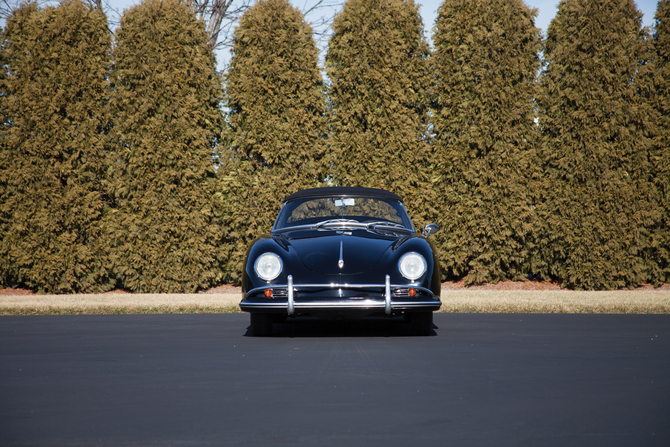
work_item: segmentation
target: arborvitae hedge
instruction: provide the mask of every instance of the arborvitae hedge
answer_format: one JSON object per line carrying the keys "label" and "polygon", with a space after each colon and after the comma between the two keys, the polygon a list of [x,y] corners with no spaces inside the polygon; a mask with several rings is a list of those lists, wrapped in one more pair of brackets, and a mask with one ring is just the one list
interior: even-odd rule
{"label": "arborvitae hedge", "polygon": [[3,74],[0,78],[3,122],[0,137],[0,206],[0,284],[19,285],[50,293],[86,292],[102,290],[110,286],[108,265],[101,235],[101,218],[103,210],[102,177],[104,173],[104,133],[107,122],[106,109],[110,39],[106,18],[102,12],[78,0],[73,0],[40,11],[34,3],[20,7],[8,18],[2,44]]}
{"label": "arborvitae hedge", "polygon": [[541,153],[545,169],[544,197],[536,212],[545,226],[538,248],[546,264],[541,271],[557,278],[567,287],[592,289],[630,287],[647,280],[656,263],[648,255],[649,231],[657,222],[659,211],[655,203],[656,190],[650,178],[651,166],[649,161],[651,144],[647,129],[653,115],[648,99],[650,90],[647,61],[651,58],[649,38],[641,23],[641,15],[633,1],[589,0],[561,0],[556,17],[551,22],[544,51],[547,67],[541,79],[542,93],[539,97],[540,125],[545,138]]}
{"label": "arborvitae hedge", "polygon": [[114,270],[125,287],[135,292],[189,292],[212,285],[220,271],[218,261],[222,230],[217,221],[221,202],[217,195],[213,147],[222,124],[220,80],[215,71],[215,58],[208,46],[204,26],[182,0],[147,0],[124,13],[117,34],[118,42],[114,57],[115,64],[112,79],[115,85],[111,106],[115,119],[112,135],[113,152],[110,156],[109,183],[117,207],[109,218]]}
{"label": "arborvitae hedge", "polygon": [[656,56],[655,76],[656,90],[654,97],[654,104],[658,113],[657,132],[654,144],[654,176],[658,192],[658,198],[662,208],[663,216],[655,232],[654,243],[655,252],[659,265],[659,272],[657,282],[670,282],[670,2],[666,0],[661,0],[658,5],[655,17],[656,22],[654,38],[654,44]]}
{"label": "arborvitae hedge", "polygon": [[[7,94],[6,88],[8,61],[6,51],[5,52],[6,46],[10,44],[5,37],[5,29],[0,27],[0,67],[6,67],[0,70],[0,150],[4,155],[4,144],[3,142],[6,137],[8,126],[10,126],[10,119],[7,108]],[[5,232],[0,230],[0,240],[2,240],[2,236]],[[2,227],[2,221],[0,220],[0,229]],[[0,160],[4,160],[4,157],[0,156]],[[0,219],[2,218],[2,213],[0,213]],[[4,169],[1,166],[0,169]]]}
{"label": "arborvitae hedge", "polygon": [[430,85],[428,65],[429,51],[423,35],[423,26],[417,5],[411,0],[347,0],[342,11],[334,18],[333,31],[326,57],[326,70],[331,83],[329,92],[332,105],[330,151],[335,184],[346,186],[378,187],[392,191],[404,198],[416,226],[424,224],[435,215],[430,149],[427,143],[427,90]]}
{"label": "arborvitae hedge", "polygon": [[225,160],[222,180],[229,260],[225,270],[227,276],[236,281],[240,279],[243,257],[249,242],[262,233],[270,231],[284,197],[301,189],[317,186],[327,172],[324,158],[325,150],[325,95],[322,78],[318,68],[318,52],[312,36],[312,30],[300,12],[285,0],[260,0],[244,14],[235,33],[231,62],[226,81],[226,104],[229,109],[227,139],[231,149],[221,155]]}
{"label": "arborvitae hedge", "polygon": [[440,193],[440,212],[438,220],[442,230],[436,236],[443,264],[443,272],[465,277],[466,283],[496,282],[500,280],[524,278],[530,270],[534,196],[531,183],[539,177],[539,164],[535,153],[536,135],[533,106],[536,91],[535,76],[539,69],[540,30],[534,26],[534,13],[520,0],[445,0],[438,11],[434,36],[435,51],[432,60],[436,77],[435,105],[433,121],[435,136],[436,170],[440,177],[436,187]]}

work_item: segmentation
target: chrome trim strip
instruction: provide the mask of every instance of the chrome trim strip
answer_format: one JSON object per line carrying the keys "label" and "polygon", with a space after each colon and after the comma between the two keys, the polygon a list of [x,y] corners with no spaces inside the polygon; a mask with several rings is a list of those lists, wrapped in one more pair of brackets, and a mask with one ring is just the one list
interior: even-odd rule
{"label": "chrome trim strip", "polygon": [[439,304],[438,309],[441,307],[441,301],[416,302],[397,302],[397,301],[393,303],[395,309],[407,308],[424,307]]}
{"label": "chrome trim strip", "polygon": [[[387,284],[339,284],[331,283],[329,284],[294,284],[293,288],[297,290],[304,288],[338,289],[354,289],[377,288],[385,290]],[[245,294],[245,299],[252,295],[268,288],[277,289],[285,289],[289,287],[285,284],[269,284],[265,286],[254,288]],[[434,297],[436,297],[430,289],[409,284],[389,284],[391,288],[413,288],[429,294]]]}
{"label": "chrome trim strip", "polygon": [[[432,307],[438,310],[442,303],[436,295],[429,289],[405,284],[401,285],[394,285],[390,283],[390,276],[386,275],[384,284],[304,284],[294,285],[292,275],[288,275],[288,285],[278,284],[255,288],[248,292],[240,304],[240,306],[250,309],[286,309],[289,316],[295,314],[297,309],[322,308],[341,308],[358,309],[383,308],[386,315],[392,315],[393,309],[406,309]],[[295,292],[303,288],[340,289],[347,288],[351,289],[364,288],[376,288],[383,289],[383,299],[344,299],[335,301],[331,299],[317,301],[295,302]],[[392,301],[392,288],[407,288],[409,287],[423,291],[431,296],[435,300],[409,301]],[[267,288],[282,289],[288,289],[287,302],[270,300],[259,302],[247,302],[248,297]]]}
{"label": "chrome trim strip", "polygon": [[[377,288],[386,290],[386,284],[339,284],[331,283],[329,284],[293,284],[294,291],[304,288],[309,289],[372,289]],[[283,284],[268,284],[267,286],[259,287],[250,290],[244,295],[244,299],[246,299],[250,296],[266,289],[287,289],[289,285]],[[424,287],[415,286],[411,284],[389,284],[391,288],[406,288],[410,287],[413,289],[419,290],[435,297],[433,291]],[[293,276],[291,276],[291,281],[293,281]]]}
{"label": "chrome trim strip", "polygon": [[242,303],[240,304],[246,307],[263,308],[267,309],[272,308],[286,309],[286,303],[282,302],[273,302],[269,301],[265,303]]}
{"label": "chrome trim strip", "polygon": [[[385,302],[368,300],[355,300],[353,301],[343,301],[329,302],[321,301],[317,302],[295,303],[294,309],[319,308],[349,308],[356,309],[377,308],[381,309],[386,307]],[[392,309],[398,309],[424,307],[442,305],[440,301],[422,301],[420,302],[392,302]],[[280,302],[273,302],[270,301],[261,303],[243,303],[243,306],[251,308],[286,308],[286,303]]]}
{"label": "chrome trim strip", "polygon": [[338,264],[339,268],[343,268],[344,264],[343,255],[343,241],[341,241],[340,246],[340,254]]}
{"label": "chrome trim strip", "polygon": [[385,312],[388,316],[389,315],[391,314],[391,295],[390,280],[390,276],[386,274],[385,281]]}
{"label": "chrome trim strip", "polygon": [[288,305],[287,309],[288,315],[292,315],[295,311],[294,303],[293,284],[293,279],[292,275],[288,275],[288,286],[287,284],[288,290]]}

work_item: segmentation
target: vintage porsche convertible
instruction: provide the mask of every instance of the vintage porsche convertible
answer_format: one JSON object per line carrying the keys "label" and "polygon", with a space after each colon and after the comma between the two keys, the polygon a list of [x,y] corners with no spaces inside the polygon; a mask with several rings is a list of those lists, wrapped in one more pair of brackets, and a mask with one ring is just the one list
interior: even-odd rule
{"label": "vintage porsche convertible", "polygon": [[359,318],[378,315],[392,317],[403,315],[417,335],[433,334],[433,312],[440,308],[440,275],[438,257],[427,237],[438,230],[437,224],[426,225],[421,234],[416,232],[399,195],[381,189],[346,187],[325,187],[299,191],[285,199],[271,232],[253,242],[246,255],[242,285],[243,297],[239,308],[250,313],[251,331],[254,336],[269,336],[275,322],[285,321],[287,317],[308,316],[323,318]]}

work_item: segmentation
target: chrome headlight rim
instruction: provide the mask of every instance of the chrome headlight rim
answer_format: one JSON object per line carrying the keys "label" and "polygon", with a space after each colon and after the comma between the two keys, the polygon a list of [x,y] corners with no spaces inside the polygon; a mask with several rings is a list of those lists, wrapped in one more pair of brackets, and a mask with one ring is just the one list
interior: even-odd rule
{"label": "chrome headlight rim", "polygon": [[[275,253],[271,252],[265,252],[257,257],[254,263],[254,270],[257,277],[265,281],[269,282],[275,279],[280,275],[283,270],[283,262],[281,257]],[[275,259],[278,263],[278,269],[274,275],[264,276],[259,270],[259,264],[261,260],[268,257]]]}
{"label": "chrome headlight rim", "polygon": [[[403,277],[411,281],[415,281],[419,279],[424,276],[427,270],[427,264],[426,260],[422,254],[413,251],[403,254],[398,262],[398,269]],[[409,256],[415,256],[419,258],[423,266],[422,271],[418,274],[414,275],[407,272],[405,267],[403,263]]]}

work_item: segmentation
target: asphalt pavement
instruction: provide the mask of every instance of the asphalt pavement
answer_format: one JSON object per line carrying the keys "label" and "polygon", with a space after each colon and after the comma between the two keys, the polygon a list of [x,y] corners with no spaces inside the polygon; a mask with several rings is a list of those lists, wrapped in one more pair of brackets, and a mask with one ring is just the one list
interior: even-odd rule
{"label": "asphalt pavement", "polygon": [[275,337],[251,338],[246,314],[146,315],[0,317],[0,446],[207,446],[211,445],[296,446],[670,446],[670,315],[435,314],[435,336],[415,337],[403,319],[348,322],[304,319],[275,325]]}

